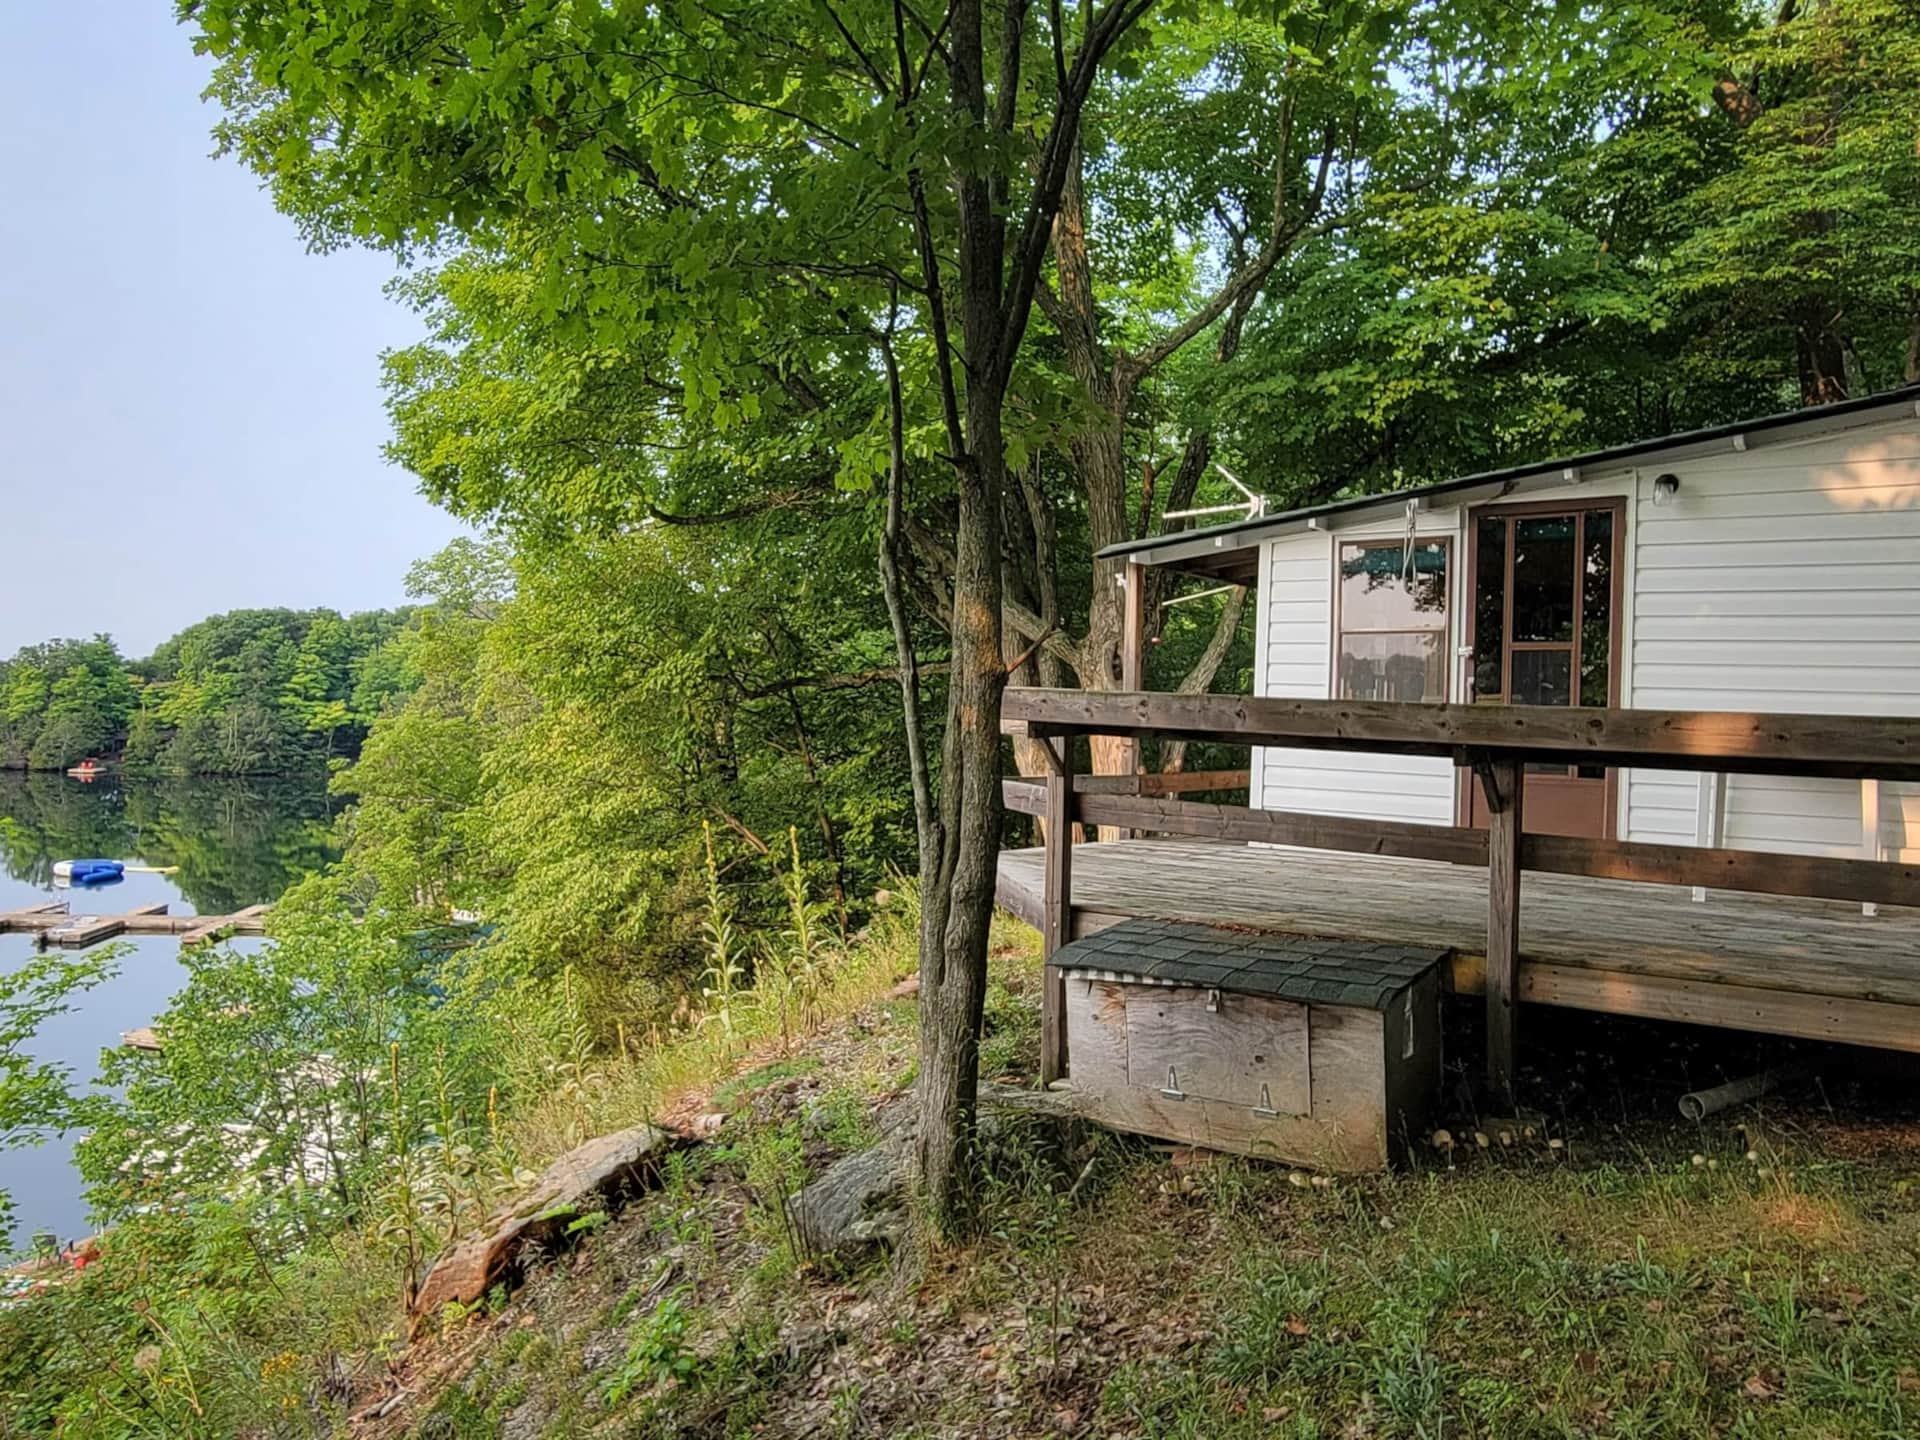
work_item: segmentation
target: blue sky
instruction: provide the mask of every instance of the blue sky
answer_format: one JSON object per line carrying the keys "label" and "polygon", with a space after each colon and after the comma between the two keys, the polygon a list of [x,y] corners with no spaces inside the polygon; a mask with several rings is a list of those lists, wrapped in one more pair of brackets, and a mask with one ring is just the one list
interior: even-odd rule
{"label": "blue sky", "polygon": [[412,477],[381,459],[387,429],[379,386],[379,353],[418,338],[417,319],[383,295],[394,264],[372,253],[311,255],[250,174],[232,162],[209,159],[214,109],[199,99],[208,72],[165,0],[33,1],[8,17],[8,83],[0,89],[0,600],[0,658],[39,638],[110,631],[134,657],[200,616],[243,606],[329,606],[346,612],[400,602],[405,568],[459,532],[454,522],[416,495]]}

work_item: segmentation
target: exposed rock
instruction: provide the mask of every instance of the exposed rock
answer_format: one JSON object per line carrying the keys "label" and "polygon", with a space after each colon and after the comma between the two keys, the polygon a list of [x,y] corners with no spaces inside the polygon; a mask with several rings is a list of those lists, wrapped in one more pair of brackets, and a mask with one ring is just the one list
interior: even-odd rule
{"label": "exposed rock", "polygon": [[[875,1118],[882,1140],[867,1149],[844,1156],[789,1200],[789,1214],[808,1254],[850,1263],[877,1247],[893,1247],[907,1228],[906,1183],[918,1113],[909,1094],[884,1107]],[[1073,1096],[987,1083],[980,1086],[976,1122],[979,1140],[990,1144],[1004,1132],[1005,1124],[1000,1111],[1017,1111],[1062,1120],[1073,1118]]]}
{"label": "exposed rock", "polygon": [[846,1155],[789,1200],[789,1213],[808,1254],[849,1262],[877,1246],[892,1246],[904,1232],[906,1224],[905,1181],[911,1141],[911,1127],[902,1126],[875,1146]]}
{"label": "exposed rock", "polygon": [[416,1324],[453,1302],[471,1304],[514,1270],[524,1246],[556,1241],[578,1216],[614,1204],[646,1187],[652,1181],[660,1155],[682,1142],[680,1137],[644,1124],[590,1140],[554,1161],[514,1203],[496,1212],[479,1232],[460,1241],[437,1258],[414,1300],[412,1311]]}

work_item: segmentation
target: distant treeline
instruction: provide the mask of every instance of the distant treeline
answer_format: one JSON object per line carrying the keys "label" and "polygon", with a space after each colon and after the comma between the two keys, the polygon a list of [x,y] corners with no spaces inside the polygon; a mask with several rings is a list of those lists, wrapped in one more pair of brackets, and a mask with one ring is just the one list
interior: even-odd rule
{"label": "distant treeline", "polygon": [[147,660],[128,661],[106,634],[86,640],[55,640],[23,648],[0,666],[0,768],[59,770],[93,757],[150,773],[256,775],[325,768],[331,759],[354,756],[380,709],[414,683],[403,647],[391,643],[413,619],[410,608],[343,616],[330,610],[237,610],[199,622],[162,643]]}

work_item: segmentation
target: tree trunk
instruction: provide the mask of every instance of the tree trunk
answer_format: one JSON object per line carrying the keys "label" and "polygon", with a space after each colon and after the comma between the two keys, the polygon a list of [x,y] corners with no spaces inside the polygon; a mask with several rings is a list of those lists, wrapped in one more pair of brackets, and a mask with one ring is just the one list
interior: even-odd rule
{"label": "tree trunk", "polygon": [[[1248,587],[1236,586],[1228,594],[1213,634],[1199,659],[1178,686],[1177,693],[1198,695],[1207,692],[1238,631],[1245,612],[1248,595]],[[1177,773],[1183,770],[1188,746],[1184,738],[1163,742],[1160,751],[1162,773]]]}
{"label": "tree trunk", "polygon": [[1833,327],[1830,308],[1816,300],[1802,305],[1796,317],[1796,347],[1802,403],[1808,407],[1847,399],[1846,340]]}
{"label": "tree trunk", "polygon": [[[1132,538],[1127,509],[1125,423],[1134,383],[1129,372],[1113,363],[1102,344],[1087,245],[1082,155],[1075,152],[1051,238],[1059,286],[1059,301],[1054,318],[1063,334],[1069,366],[1099,411],[1098,418],[1071,440],[1070,451],[1087,508],[1090,547],[1094,552]],[[1086,633],[1078,647],[1081,658],[1077,668],[1082,688],[1095,691],[1115,691],[1122,680],[1121,646],[1124,624],[1124,603],[1120,588],[1125,563],[1095,559]],[[1135,745],[1120,737],[1090,737],[1092,772],[1097,775],[1122,774],[1134,765]],[[1100,827],[1100,840],[1119,839],[1119,829]]]}
{"label": "tree trunk", "polygon": [[[999,723],[1005,675],[1002,648],[1003,377],[998,364],[1006,337],[1002,309],[1006,231],[994,184],[957,168],[959,321],[967,367],[962,445],[955,465],[958,497],[951,622],[952,658],[942,759],[940,807],[944,840],[936,874],[922,873],[917,1169],[929,1220],[939,1234],[955,1234],[966,1224],[978,1074],[977,1052],[986,988],[986,963],[1001,816]],[[977,128],[987,122],[980,0],[957,0],[952,6],[951,68],[956,118]]]}
{"label": "tree trunk", "polygon": [[[937,834],[923,838],[917,1165],[928,1220],[940,1235],[956,1234],[969,1219],[979,1036],[984,1012],[988,946],[1001,818],[1000,719],[1004,683],[1002,524],[1006,477],[1002,422],[1008,383],[1027,325],[1048,240],[1077,147],[1083,105],[1110,47],[1150,8],[1149,0],[1117,0],[1097,14],[1088,12],[1079,51],[1068,65],[1063,34],[1055,37],[1059,85],[1054,114],[1035,159],[1035,191],[1026,201],[1015,241],[1008,241],[1008,179],[956,158],[950,175],[956,204],[958,317],[965,369],[964,419],[954,401],[961,388],[949,348],[941,263],[917,175],[911,188],[929,324],[932,330],[958,498],[951,620],[952,655]],[[1020,67],[1025,45],[1026,0],[1009,0],[1002,12],[992,119],[988,116],[982,0],[950,0],[945,49],[954,122],[983,140],[1009,143],[1020,119]],[[902,91],[908,88],[905,27],[896,6],[896,44],[901,54]]]}
{"label": "tree trunk", "polygon": [[[1073,441],[1072,450],[1086,499],[1091,548],[1095,551],[1131,538],[1126,509],[1127,482],[1124,443],[1124,397],[1114,395],[1111,385],[1105,398],[1109,407],[1096,424]],[[1125,604],[1122,586],[1125,561],[1095,559],[1086,634],[1079,648],[1082,656],[1079,672],[1083,689],[1102,692],[1117,690],[1121,686]],[[1133,767],[1136,750],[1131,739],[1113,736],[1090,736],[1092,774],[1118,775]],[[1098,833],[1103,841],[1119,838],[1120,830],[1103,826]]]}
{"label": "tree trunk", "polygon": [[931,1221],[941,1233],[952,1233],[965,1224],[977,1083],[977,1050],[986,990],[986,956],[994,893],[1001,812],[999,720],[1005,676],[1001,651],[1000,499],[1003,486],[1000,401],[985,385],[974,385],[967,394],[968,455],[961,468],[949,699],[943,755],[941,805],[945,843],[941,871],[922,886],[918,1167]]}

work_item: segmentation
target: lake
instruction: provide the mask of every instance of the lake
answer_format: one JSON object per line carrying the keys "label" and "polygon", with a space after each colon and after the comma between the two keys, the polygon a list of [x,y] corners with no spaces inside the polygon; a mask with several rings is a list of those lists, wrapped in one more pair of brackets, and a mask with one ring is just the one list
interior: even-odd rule
{"label": "lake", "polygon": [[[276,899],[290,884],[333,860],[332,820],[341,803],[326,794],[323,780],[173,778],[140,780],[109,776],[87,783],[61,775],[0,772],[0,911],[16,910],[50,899],[72,900],[74,913],[110,914],[165,900],[174,914],[222,914]],[[79,998],[72,1012],[47,1022],[32,1047],[39,1057],[67,1062],[82,1083],[96,1076],[101,1048],[116,1045],[122,1032],[150,1023],[185,982],[177,940],[170,936],[135,936],[114,941],[125,948],[116,977]],[[64,1240],[88,1233],[86,1210],[68,1136],[34,1149],[0,1152],[0,1183],[15,1199],[14,1248],[23,1250],[37,1231],[51,1231]],[[51,868],[60,859],[108,857],[134,865],[179,868],[170,874],[130,874],[117,884],[80,890],[56,889]],[[13,970],[35,953],[32,935],[0,933],[0,972]]]}

